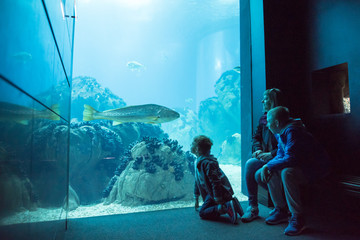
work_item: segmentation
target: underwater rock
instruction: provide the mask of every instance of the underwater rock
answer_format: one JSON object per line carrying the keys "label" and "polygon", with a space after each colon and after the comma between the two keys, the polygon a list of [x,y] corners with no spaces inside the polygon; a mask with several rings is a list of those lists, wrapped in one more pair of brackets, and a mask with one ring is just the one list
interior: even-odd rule
{"label": "underwater rock", "polygon": [[145,136],[165,137],[166,135],[158,126],[140,123],[128,123],[115,126],[111,126],[110,122],[106,121],[99,122],[88,122],[72,123],[70,139],[71,139],[70,156],[70,181],[74,189],[78,194],[82,204],[90,204],[99,201],[110,192],[112,186],[106,187],[114,174],[114,169],[120,173],[124,170],[131,158],[131,153],[124,150],[129,148],[130,142],[134,142],[138,141]]}
{"label": "underwater rock", "polygon": [[[33,132],[31,138],[29,138],[27,144],[31,158],[31,178],[34,188],[34,192],[36,192],[39,198],[39,207],[61,207],[63,203],[63,200],[67,193],[66,189],[68,156],[68,127],[66,123],[60,122],[54,122],[49,124],[45,124],[41,127]],[[28,162],[30,159],[26,159]]]}
{"label": "underwater rock", "polygon": [[226,111],[228,113],[237,119],[240,115],[240,74],[237,72],[233,70],[229,70],[229,71],[224,72],[216,83],[215,86],[215,93],[217,94],[219,102],[221,103],[223,107]]}
{"label": "underwater rock", "polygon": [[84,76],[80,76],[72,79],[72,91],[71,114],[72,118],[76,118],[80,122],[83,118],[84,104],[88,104],[99,111],[118,108],[126,106],[126,104],[123,99],[112,93],[112,91],[107,88],[102,87],[95,78]]}
{"label": "underwater rock", "polygon": [[119,155],[123,154],[124,148],[120,136],[105,125],[98,123],[92,124],[86,123],[71,127],[70,135],[71,142],[70,149],[70,181],[73,187],[80,199],[82,204],[89,204],[99,201],[102,197],[101,193],[109,178],[113,174],[113,170],[119,163]]}
{"label": "underwater rock", "polygon": [[[46,125],[34,131],[27,145],[32,146],[32,181],[35,191],[39,196],[39,204],[43,207],[58,207],[63,206],[63,200],[67,193],[66,179],[68,166],[70,163],[70,181],[74,189],[83,203],[92,203],[101,199],[101,193],[109,178],[113,173],[113,169],[119,164],[118,157],[123,153],[123,148],[121,139],[117,133],[106,127],[106,123],[82,124],[71,124],[70,132],[67,124],[58,122]],[[68,147],[69,132],[70,134],[70,160],[68,160]]]}
{"label": "underwater rock", "polygon": [[212,150],[215,155],[216,155],[220,152],[221,144],[230,136],[241,131],[240,126],[241,126],[240,103],[240,74],[234,70],[230,70],[223,73],[215,85],[215,90],[217,97],[208,98],[200,103],[199,114],[199,132],[202,134],[207,135],[213,140],[214,144]]}
{"label": "underwater rock", "polygon": [[[123,99],[116,95],[110,90],[101,86],[96,79],[91,77],[85,76],[80,76],[72,79],[71,106],[71,119],[78,121],[83,121],[83,116],[84,104],[87,104],[100,111],[118,108],[126,106],[126,104]],[[60,112],[63,114],[67,113],[67,109],[69,100],[68,97],[69,87],[66,81],[60,85],[51,88],[46,91],[41,93],[35,97],[43,102],[51,102],[59,104],[60,108]]]}
{"label": "underwater rock", "polygon": [[238,133],[236,133],[229,137],[222,143],[221,148],[220,156],[218,158],[218,162],[221,164],[225,164],[240,165],[241,155],[241,135]]}
{"label": "underwater rock", "polygon": [[111,129],[118,134],[121,138],[123,142],[125,147],[126,147],[135,142],[141,139],[146,136],[151,136],[162,139],[162,138],[166,138],[169,136],[158,126],[160,125],[156,125],[141,123],[123,123],[123,124],[112,126]]}
{"label": "underwater rock", "polygon": [[[184,146],[184,149],[189,150],[194,136],[198,135],[198,122],[199,122],[197,114],[192,110],[188,108],[184,108],[182,109],[175,109],[176,111],[180,113],[180,118],[174,121],[161,125],[161,127],[169,136],[169,138],[173,139],[177,139],[180,145]],[[173,130],[176,129],[176,131]]]}
{"label": "underwater rock", "polygon": [[220,103],[216,97],[213,97],[201,102],[199,109],[199,131],[201,134],[209,136],[213,141],[212,153],[216,155],[220,152],[221,143],[229,136],[230,136],[234,133],[228,120],[227,114],[225,110]]}
{"label": "underwater rock", "polygon": [[62,207],[66,210],[71,211],[77,209],[80,205],[80,200],[77,194],[74,189],[73,189],[70,184],[69,189],[68,203],[66,200],[67,200],[66,198],[64,199],[65,205]]}
{"label": "underwater rock", "polygon": [[11,167],[7,166],[7,162],[1,161],[0,166],[0,216],[8,214],[15,211],[31,210],[35,210],[37,206],[37,202],[32,192],[32,186],[29,179],[23,176],[19,176],[16,172],[12,171]]}
{"label": "underwater rock", "polygon": [[131,160],[123,172],[118,176],[114,176],[113,180],[115,183],[108,197],[104,199],[104,204],[109,204],[113,202],[131,206],[165,202],[181,199],[186,200],[190,200],[193,195],[194,176],[192,171],[194,159],[181,150],[182,146],[178,145],[177,141],[173,141],[168,139],[161,141],[155,138],[147,137],[132,147],[131,152]]}
{"label": "underwater rock", "polygon": [[168,136],[157,126],[138,123],[132,123],[122,124],[112,128],[111,121],[98,121],[96,122],[79,122],[70,124],[70,131],[68,131],[68,124],[60,122],[44,124],[32,133],[32,138],[28,139],[27,145],[32,147],[31,152],[32,152],[33,166],[32,180],[35,192],[39,194],[39,204],[43,207],[58,207],[63,206],[63,200],[66,193],[66,188],[68,140],[68,135],[70,132],[70,158],[69,162],[70,166],[70,181],[82,204],[89,204],[100,202],[103,196],[103,192],[109,181],[114,174],[114,169],[122,163],[124,170],[128,162],[124,157],[126,155],[125,151],[131,142],[137,141],[146,135],[151,136],[164,137]]}

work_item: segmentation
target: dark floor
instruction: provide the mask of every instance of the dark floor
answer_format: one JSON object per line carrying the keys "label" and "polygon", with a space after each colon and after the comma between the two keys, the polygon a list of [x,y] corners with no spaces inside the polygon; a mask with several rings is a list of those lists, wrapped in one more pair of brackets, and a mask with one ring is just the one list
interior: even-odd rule
{"label": "dark floor", "polygon": [[[287,239],[292,238],[308,240],[309,239],[360,239],[360,225],[348,225],[338,219],[327,219],[320,216],[314,217],[308,220],[308,227],[301,236],[293,237],[285,236],[283,232],[287,224],[273,226],[265,225],[263,217],[247,224],[240,222],[236,225],[231,224],[227,218],[222,218],[220,222],[201,220],[196,212],[191,208],[178,209],[162,211],[103,217],[82,219],[73,219],[69,221],[69,228],[66,234],[66,239],[85,239],[89,240],[96,239],[204,239],[208,240],[231,239]],[[260,216],[268,216],[269,209],[261,206],[260,211]],[[242,204],[245,209],[245,203]],[[322,225],[321,223],[328,223]]]}
{"label": "dark floor", "polygon": [[[339,239],[343,240],[354,239],[360,240],[360,223],[358,218],[350,218],[341,215],[336,217],[329,214],[316,213],[307,219],[307,228],[302,235],[294,237],[285,236],[283,232],[287,224],[282,224],[274,226],[269,226],[264,223],[264,217],[267,216],[270,209],[260,205],[260,218],[252,222],[247,224],[240,222],[234,225],[229,222],[228,218],[224,217],[217,221],[211,221],[201,220],[193,208],[185,208],[160,211],[98,217],[75,219],[68,220],[68,229],[64,233],[65,221],[27,224],[2,227],[0,229],[0,240],[21,239],[66,239],[70,240],[77,239],[95,240],[100,239],[157,239],[204,239],[208,240],[217,239],[287,239],[291,238],[308,240],[309,239]],[[245,210],[245,203],[241,203]]]}
{"label": "dark floor", "polygon": [[[58,223],[54,222],[30,224],[24,225],[16,225],[4,228],[0,228],[0,239],[66,239],[70,240],[77,239],[91,240],[106,239],[125,239],[127,240],[152,239],[156,240],[163,239],[169,240],[174,239],[204,239],[208,240],[231,239],[287,239],[292,238],[305,240],[312,239],[339,239],[343,240],[354,239],[360,240],[360,223],[345,217],[329,217],[329,215],[316,214],[307,220],[307,228],[302,235],[294,237],[285,236],[283,232],[287,224],[283,224],[274,226],[269,226],[264,223],[264,217],[268,215],[270,209],[260,206],[260,218],[250,223],[245,224],[240,222],[236,225],[231,224],[226,217],[220,219],[220,221],[211,221],[201,220],[193,208],[188,208],[149,212],[77,219],[70,219],[68,222],[68,229],[65,233],[61,228],[55,236],[53,233],[55,229],[64,227],[62,222]],[[31,237],[24,233],[29,232],[29,228],[31,231]],[[244,209],[246,203],[242,203]]]}

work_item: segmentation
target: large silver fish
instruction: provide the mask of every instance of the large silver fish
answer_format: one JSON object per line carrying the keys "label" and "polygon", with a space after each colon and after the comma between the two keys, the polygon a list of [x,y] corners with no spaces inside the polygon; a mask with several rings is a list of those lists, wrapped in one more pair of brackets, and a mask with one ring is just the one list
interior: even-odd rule
{"label": "large silver fish", "polygon": [[28,124],[28,120],[33,119],[41,119],[60,120],[60,116],[54,113],[55,112],[59,113],[59,105],[57,104],[52,105],[51,108],[54,112],[51,111],[47,109],[43,110],[42,111],[23,106],[7,102],[0,102],[0,121],[13,121],[21,124],[26,125]]}
{"label": "large silver fish", "polygon": [[89,121],[98,119],[102,119],[113,120],[113,125],[117,125],[126,122],[141,122],[145,123],[154,124],[162,123],[172,121],[180,117],[180,114],[175,111],[163,106],[153,104],[137,105],[131,106],[99,112],[90,106],[85,104],[84,106],[83,119],[85,121]]}

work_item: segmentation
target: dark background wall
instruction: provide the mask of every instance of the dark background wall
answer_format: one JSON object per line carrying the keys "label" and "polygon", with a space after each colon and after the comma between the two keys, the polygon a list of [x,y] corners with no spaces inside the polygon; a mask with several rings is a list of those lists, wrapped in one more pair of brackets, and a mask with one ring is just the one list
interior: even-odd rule
{"label": "dark background wall", "polygon": [[[360,175],[360,95],[360,29],[360,1],[350,0],[277,1],[264,0],[265,59],[266,63],[266,88],[277,87],[283,91],[292,116],[302,118],[309,129],[326,147],[331,156],[335,173]],[[351,114],[336,114],[317,116],[313,113],[311,93],[312,89],[312,72],[339,64],[348,62],[348,71],[351,105]],[[253,86],[255,86],[260,79],[253,79]]]}

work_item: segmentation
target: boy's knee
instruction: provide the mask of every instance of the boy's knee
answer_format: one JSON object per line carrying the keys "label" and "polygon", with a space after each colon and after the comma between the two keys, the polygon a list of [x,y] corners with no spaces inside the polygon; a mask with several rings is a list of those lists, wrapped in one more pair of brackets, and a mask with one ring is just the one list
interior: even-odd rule
{"label": "boy's knee", "polygon": [[262,182],[261,177],[261,172],[260,171],[256,171],[254,177],[255,175],[255,181],[259,184],[266,184]]}
{"label": "boy's knee", "polygon": [[294,177],[294,169],[292,168],[286,168],[282,170],[281,173],[281,178],[283,182],[285,182],[293,177]]}

